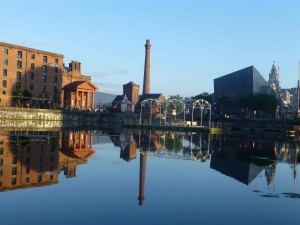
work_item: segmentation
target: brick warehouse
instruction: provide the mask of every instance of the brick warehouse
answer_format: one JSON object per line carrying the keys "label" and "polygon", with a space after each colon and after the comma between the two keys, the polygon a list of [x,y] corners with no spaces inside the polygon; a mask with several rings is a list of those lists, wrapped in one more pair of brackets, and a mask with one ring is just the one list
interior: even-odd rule
{"label": "brick warehouse", "polygon": [[[81,64],[73,60],[68,67],[64,67],[64,55],[25,47],[6,43],[0,42],[0,75],[1,79],[0,86],[0,106],[5,107],[11,107],[18,106],[20,102],[17,90],[20,89],[24,92],[26,90],[30,92],[32,96],[23,98],[21,105],[31,107],[41,107],[42,105],[49,104],[53,106],[76,107],[81,108],[92,108],[94,105],[94,93],[98,88],[91,83],[91,76],[86,76],[81,74]],[[88,82],[88,85],[84,85],[85,89],[78,89],[76,85],[73,85],[73,90],[67,90],[79,99],[74,99],[73,106],[70,103],[63,101],[64,97],[64,86],[65,86],[76,81],[84,81]],[[85,101],[80,101],[79,96],[86,96],[85,104],[82,103]],[[87,102],[88,98],[91,102]]]}

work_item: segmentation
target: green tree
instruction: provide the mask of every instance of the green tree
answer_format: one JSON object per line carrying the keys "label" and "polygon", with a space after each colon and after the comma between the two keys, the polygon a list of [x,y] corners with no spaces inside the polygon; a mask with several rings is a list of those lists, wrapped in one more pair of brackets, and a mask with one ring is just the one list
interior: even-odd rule
{"label": "green tree", "polygon": [[56,86],[55,85],[54,90],[53,101],[54,105],[59,105],[61,101],[61,96]]}
{"label": "green tree", "polygon": [[176,95],[170,95],[170,99],[176,99],[183,100],[183,97],[178,94]]}
{"label": "green tree", "polygon": [[254,109],[261,112],[260,113],[264,116],[266,114],[274,116],[277,108],[277,100],[275,96],[274,95],[266,94],[259,94],[254,96]]}
{"label": "green tree", "polygon": [[32,97],[32,93],[26,89],[23,93],[24,97],[23,101],[26,102],[30,101]]}
{"label": "green tree", "polygon": [[203,92],[197,95],[190,98],[194,99],[203,99],[210,103],[212,103],[212,95],[207,92]]}
{"label": "green tree", "polygon": [[245,96],[241,96],[239,100],[239,103],[240,107],[245,108],[247,108],[252,109],[253,107],[253,95],[243,95]]}
{"label": "green tree", "polygon": [[13,91],[13,96],[14,96],[13,100],[16,101],[17,101],[17,105],[20,106],[21,106],[21,102],[23,101],[24,97],[24,93],[22,89],[18,88],[14,93]]}
{"label": "green tree", "polygon": [[229,107],[232,106],[233,102],[232,104],[232,99],[231,97],[226,95],[222,95],[218,100],[219,100],[219,104],[225,107]]}

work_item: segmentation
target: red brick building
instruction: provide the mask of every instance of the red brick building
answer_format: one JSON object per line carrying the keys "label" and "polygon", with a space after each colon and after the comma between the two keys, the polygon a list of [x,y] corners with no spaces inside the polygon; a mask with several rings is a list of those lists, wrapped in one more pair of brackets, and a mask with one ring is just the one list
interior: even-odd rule
{"label": "red brick building", "polygon": [[[64,56],[61,54],[54,53],[1,42],[0,43],[0,107],[11,107],[18,106],[27,107],[60,106],[66,106],[68,105],[63,105],[64,93],[63,87],[74,82],[81,81],[88,81],[93,88],[94,92],[90,89],[82,93],[94,93],[98,88],[91,83],[91,77],[81,74],[81,63],[76,61],[72,61],[67,68],[64,64]],[[90,108],[88,103],[85,108]],[[94,104],[90,105],[93,109]]]}

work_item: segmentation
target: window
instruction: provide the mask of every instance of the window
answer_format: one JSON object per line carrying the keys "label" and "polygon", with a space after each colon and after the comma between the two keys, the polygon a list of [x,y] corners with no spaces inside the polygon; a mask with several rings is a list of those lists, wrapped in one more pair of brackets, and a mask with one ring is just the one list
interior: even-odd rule
{"label": "window", "polygon": [[42,75],[42,82],[46,83],[46,75]]}
{"label": "window", "polygon": [[3,69],[3,76],[7,76],[7,69]]}
{"label": "window", "polygon": [[31,63],[31,69],[34,69],[34,63]]}
{"label": "window", "polygon": [[54,156],[52,154],[51,158],[51,162],[54,162]]}
{"label": "window", "polygon": [[17,173],[17,167],[13,167],[12,170],[12,175],[16,175]]}
{"label": "window", "polygon": [[38,175],[38,182],[41,182],[42,180],[42,175]]}
{"label": "window", "polygon": [[55,63],[58,63],[58,59],[56,57],[55,59]]}
{"label": "window", "polygon": [[3,150],[5,149],[1,148],[0,149],[0,155],[3,155]]}
{"label": "window", "polygon": [[18,58],[22,58],[22,51],[18,51]]}
{"label": "window", "polygon": [[26,167],[26,174],[29,174],[30,172],[30,167]]}
{"label": "window", "polygon": [[4,54],[8,55],[6,54],[8,54],[8,49],[6,47],[4,50]]}
{"label": "window", "polygon": [[3,159],[1,157],[0,162],[0,166],[4,165],[3,164]]}
{"label": "window", "polygon": [[31,73],[30,76],[30,80],[34,80],[34,73]]}
{"label": "window", "polygon": [[33,83],[30,83],[29,86],[30,91],[33,91]]}
{"label": "window", "polygon": [[58,73],[58,67],[55,67],[55,73]]}
{"label": "window", "polygon": [[54,79],[54,83],[57,83],[57,76],[55,76]]}
{"label": "window", "polygon": [[21,86],[20,82],[16,82],[16,90],[21,88]]}
{"label": "window", "polygon": [[26,160],[26,164],[30,164],[30,157],[27,157]]}
{"label": "window", "polygon": [[38,161],[40,163],[44,162],[43,161],[43,156],[41,156],[43,155],[39,156]]}
{"label": "window", "polygon": [[43,151],[43,146],[41,145],[38,150],[39,153],[42,153]]}
{"label": "window", "polygon": [[16,178],[12,178],[12,185],[15,185],[16,183]]}
{"label": "window", "polygon": [[41,173],[43,171],[43,167],[44,166],[40,165],[38,167],[38,173]]}
{"label": "window", "polygon": [[8,81],[4,80],[2,82],[2,87],[5,88],[7,87],[7,82]]}
{"label": "window", "polygon": [[46,63],[47,63],[47,56],[43,56],[43,62]]}
{"label": "window", "polygon": [[18,150],[15,146],[13,149],[13,154],[17,154]]}
{"label": "window", "polygon": [[41,88],[42,93],[45,93],[46,91],[46,86],[44,85],[42,85]]}
{"label": "window", "polygon": [[17,63],[17,68],[22,68],[22,61],[18,60]]}
{"label": "window", "polygon": [[0,173],[0,177],[4,176],[3,175],[3,170],[1,168]]}
{"label": "window", "polygon": [[2,91],[2,95],[6,95],[6,91]]}
{"label": "window", "polygon": [[8,65],[8,59],[6,57],[4,60],[4,65]]}
{"label": "window", "polygon": [[26,183],[29,183],[30,180],[29,177],[26,177]]}
{"label": "window", "polygon": [[12,164],[17,164],[17,157],[13,157],[12,162]]}
{"label": "window", "polygon": [[27,153],[30,153],[30,146],[28,146],[27,149]]}
{"label": "window", "polygon": [[53,175],[50,175],[50,180],[53,180]]}
{"label": "window", "polygon": [[42,71],[45,72],[47,72],[47,66],[45,65],[42,66]]}
{"label": "window", "polygon": [[21,79],[21,72],[19,71],[17,71],[16,76],[17,79]]}
{"label": "window", "polygon": [[31,54],[31,59],[35,59],[35,54]]}

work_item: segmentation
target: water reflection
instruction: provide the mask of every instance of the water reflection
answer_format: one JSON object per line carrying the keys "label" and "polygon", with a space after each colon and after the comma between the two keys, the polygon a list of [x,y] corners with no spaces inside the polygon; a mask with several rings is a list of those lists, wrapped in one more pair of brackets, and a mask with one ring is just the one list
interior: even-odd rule
{"label": "water reflection", "polygon": [[137,131],[125,130],[121,134],[115,133],[110,133],[111,140],[116,146],[120,147],[120,157],[128,162],[135,159],[137,155],[137,149],[139,150],[140,162],[139,191],[139,205],[143,205],[144,201],[147,157],[149,156],[169,158],[185,160],[195,160],[204,163],[210,163],[210,168],[236,180],[244,184],[249,185],[261,174],[263,173],[265,177],[267,187],[275,193],[275,176],[278,163],[286,163],[290,164],[292,171],[294,187],[294,192],[278,194],[270,193],[263,194],[258,190],[253,190],[263,197],[276,197],[299,198],[300,195],[296,193],[296,186],[297,164],[299,160],[299,142],[287,140],[273,141],[273,139],[267,139],[263,136],[231,136],[189,133],[180,133],[156,131]]}
{"label": "water reflection", "polygon": [[76,168],[78,164],[86,163],[89,158],[94,154],[94,150],[92,148],[92,137],[93,133],[89,131],[75,131],[61,132],[33,132],[35,131],[25,132],[17,131],[19,132],[10,132],[2,133],[0,137],[0,191],[13,190],[23,188],[44,186],[58,183],[58,176],[62,170],[68,179],[76,176]]}
{"label": "water reflection", "polygon": [[[151,157],[180,160],[188,160],[206,164],[214,171],[235,179],[245,185],[249,185],[260,176],[264,181],[264,185],[268,188],[267,192],[255,187],[253,191],[262,197],[271,198],[283,197],[288,198],[299,198],[296,188],[297,166],[299,159],[299,141],[266,138],[265,136],[237,135],[217,135],[173,132],[130,130],[125,129],[121,132],[111,132],[107,135],[116,147],[120,148],[120,158],[130,163],[139,157],[139,193],[137,194],[138,204],[143,206],[146,195],[145,190],[147,183],[146,172],[155,168],[147,167],[147,160],[151,160]],[[5,132],[0,137],[0,191],[31,187],[36,187],[55,184],[59,181],[59,173],[63,172],[66,178],[72,178],[76,176],[77,165],[86,163],[95,153],[93,146],[93,131],[71,131],[59,132],[55,131],[43,132],[35,132]],[[290,166],[289,174],[286,179],[292,179],[293,191],[282,191],[282,193],[276,193],[276,179],[281,177],[283,173],[278,172],[279,165],[284,163]]]}

